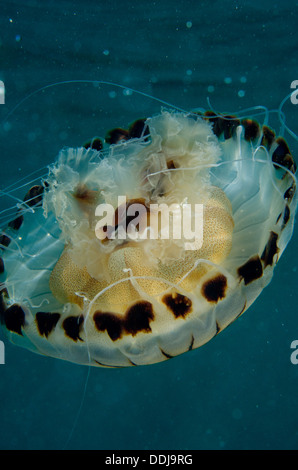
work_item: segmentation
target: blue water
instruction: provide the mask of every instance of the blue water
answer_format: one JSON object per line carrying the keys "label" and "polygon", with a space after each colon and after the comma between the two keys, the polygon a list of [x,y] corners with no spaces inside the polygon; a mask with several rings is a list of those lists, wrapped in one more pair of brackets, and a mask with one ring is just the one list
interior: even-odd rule
{"label": "blue water", "polygon": [[[5,342],[6,364],[0,366],[0,449],[9,449],[81,449],[296,449],[298,445],[298,366],[290,362],[290,343],[298,337],[297,283],[298,279],[297,230],[276,269],[274,279],[247,313],[209,343],[199,349],[158,365],[119,370],[91,369],[85,396],[79,416],[88,368],[36,355],[9,344],[0,331],[0,338]],[[132,2],[127,0],[109,1],[72,1],[0,0],[0,79],[5,82],[6,104],[0,106],[1,118],[27,95],[47,84],[69,80],[106,80],[142,91],[183,108],[208,107],[207,96],[216,110],[234,112],[247,107],[262,105],[275,110],[290,91],[291,82],[298,79],[297,29],[298,3],[294,1],[185,1],[169,0]],[[75,95],[75,84],[59,86],[34,95],[11,115],[0,144],[1,172],[1,188],[38,168],[51,163],[60,147],[80,145],[82,140],[156,111],[160,105],[138,95],[125,96],[120,88],[104,87],[94,102],[92,88],[79,86]],[[298,134],[298,107],[288,101],[284,109],[289,127]],[[291,141],[294,153],[298,154],[298,147]]]}

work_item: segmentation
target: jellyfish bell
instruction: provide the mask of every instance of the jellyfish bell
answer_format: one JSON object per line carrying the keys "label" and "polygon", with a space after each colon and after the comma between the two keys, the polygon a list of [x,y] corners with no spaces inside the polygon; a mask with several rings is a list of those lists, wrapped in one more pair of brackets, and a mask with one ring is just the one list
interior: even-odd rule
{"label": "jellyfish bell", "polygon": [[[129,125],[136,106],[124,106],[129,116],[126,127],[113,108],[103,111],[103,103],[93,97],[114,85],[101,82],[84,83],[90,93],[90,112],[79,110],[64,92],[58,97],[65,105],[47,114],[44,123],[39,120],[40,106],[35,109],[35,130],[29,144],[21,149],[29,157],[31,177],[10,185],[1,193],[3,199],[13,200],[15,205],[5,207],[1,214],[1,325],[11,342],[41,354],[81,364],[114,368],[158,363],[201,346],[210,340],[247,310],[271,280],[274,268],[291,238],[297,202],[294,158],[284,137],[276,135],[269,123],[270,112],[256,108],[236,116],[201,110],[188,111],[172,107],[142,94],[143,105],[133,124]],[[50,92],[49,103],[55,102],[59,85],[43,88],[40,92]],[[202,207],[200,223],[195,226],[197,211],[191,211],[196,205]],[[37,158],[42,169],[36,173],[33,156]],[[134,92],[121,97],[133,103]],[[262,112],[265,121],[261,124],[254,118]],[[78,112],[87,116],[87,123],[78,118]],[[15,125],[20,128],[23,122],[20,118]],[[0,132],[9,133],[9,125]],[[30,98],[40,98],[39,92]],[[200,229],[202,237],[195,237]]]}

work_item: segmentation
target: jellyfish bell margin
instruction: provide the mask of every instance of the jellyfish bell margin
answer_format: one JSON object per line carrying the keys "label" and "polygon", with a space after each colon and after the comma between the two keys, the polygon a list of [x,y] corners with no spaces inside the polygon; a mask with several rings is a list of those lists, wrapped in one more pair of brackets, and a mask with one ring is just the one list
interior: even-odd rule
{"label": "jellyfish bell margin", "polygon": [[[284,138],[278,137],[267,124],[260,124],[250,116],[217,115],[214,111],[189,113],[174,109],[161,109],[160,113],[136,121],[125,129],[117,126],[108,132],[105,140],[91,136],[83,147],[63,148],[41,181],[28,189],[13,218],[2,228],[1,243],[1,322],[3,330],[13,343],[41,354],[81,364],[113,368],[157,363],[202,346],[239,317],[256,299],[272,278],[273,270],[291,237],[297,202],[296,192],[295,161]],[[125,211],[121,215],[117,203],[119,196],[126,196],[125,209],[137,202],[147,215],[149,204],[162,205],[202,204],[204,208],[203,243],[194,250],[185,250],[185,240],[174,236],[137,239],[96,237],[96,208],[103,203],[113,208],[114,232],[121,229],[125,234],[132,219]]]}

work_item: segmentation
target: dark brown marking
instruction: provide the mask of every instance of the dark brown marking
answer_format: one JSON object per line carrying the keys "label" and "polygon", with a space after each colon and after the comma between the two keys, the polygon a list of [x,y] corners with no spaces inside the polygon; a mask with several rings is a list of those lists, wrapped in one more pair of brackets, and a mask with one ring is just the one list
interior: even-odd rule
{"label": "dark brown marking", "polygon": [[224,138],[227,139],[231,138],[235,133],[236,129],[240,124],[240,120],[238,119],[234,116],[225,116],[224,119],[223,127],[224,129]]}
{"label": "dark brown marking", "polygon": [[101,139],[97,137],[95,137],[90,141],[85,143],[83,146],[86,149],[91,148],[95,150],[100,151],[103,149],[103,144]]}
{"label": "dark brown marking", "polygon": [[190,346],[189,345],[188,349],[190,352],[193,348],[194,342],[194,336],[192,336]]}
{"label": "dark brown marking", "polygon": [[[241,316],[244,312],[246,309],[246,300],[242,309],[239,314],[235,317],[235,320]],[[233,323],[232,321],[231,323]]]}
{"label": "dark brown marking", "polygon": [[[212,119],[213,120],[217,118],[217,116],[213,111],[209,110],[208,110],[203,113],[203,118],[206,120],[210,120],[212,123]],[[202,114],[199,110],[198,112],[192,112],[197,115],[202,116]]]}
{"label": "dark brown marking", "polygon": [[262,130],[262,134],[261,145],[265,147],[269,150],[275,138],[275,134],[273,130],[266,126],[263,126]]}
{"label": "dark brown marking", "polygon": [[288,201],[289,202],[291,201],[296,191],[296,186],[294,182],[285,192],[284,195],[284,199]]}
{"label": "dark brown marking", "polygon": [[202,287],[201,290],[202,295],[210,302],[217,302],[225,297],[225,294],[227,286],[227,278],[222,274],[220,274],[205,282]]}
{"label": "dark brown marking", "polygon": [[286,204],[283,216],[282,229],[283,230],[287,224],[290,219],[290,215],[291,215],[289,206],[287,205]]}
{"label": "dark brown marking", "polygon": [[11,241],[11,238],[8,236],[4,234],[3,234],[1,235],[0,236],[0,246],[7,247],[8,247]]}
{"label": "dark brown marking", "polygon": [[165,305],[169,308],[176,318],[180,317],[185,318],[186,315],[191,312],[192,308],[192,301],[187,297],[178,293],[173,293],[171,294],[167,294],[163,296],[162,301]]}
{"label": "dark brown marking", "polygon": [[20,215],[13,220],[9,222],[8,226],[11,228],[18,231],[22,224],[24,219],[22,215]]}
{"label": "dark brown marking", "polygon": [[150,321],[154,320],[153,308],[151,303],[147,301],[139,301],[127,310],[124,321],[124,327],[127,332],[133,336],[135,336],[139,331],[147,332],[151,332]]}
{"label": "dark brown marking", "polygon": [[220,124],[219,125],[221,129],[221,133],[225,134],[224,135],[225,140],[229,139],[230,138],[235,134],[235,130],[240,123],[240,121],[236,119],[232,116],[226,116],[220,120]]}
{"label": "dark brown marking", "polygon": [[245,131],[244,136],[245,140],[249,141],[253,141],[259,137],[260,133],[260,128],[259,124],[251,119],[242,119],[241,123]]}
{"label": "dark brown marking", "polygon": [[42,195],[44,191],[44,187],[41,185],[36,185],[32,187],[31,187],[29,191],[26,194],[24,198],[24,202],[30,207],[37,206],[41,205],[42,199]]}
{"label": "dark brown marking", "polygon": [[80,203],[89,204],[93,204],[98,196],[98,192],[96,191],[90,190],[87,186],[83,185],[78,185],[80,186],[77,186],[73,194],[73,195]]}
{"label": "dark brown marking", "polygon": [[25,313],[21,306],[17,304],[12,305],[6,309],[3,315],[3,322],[8,330],[23,336],[22,329],[25,324]]}
{"label": "dark brown marking", "polygon": [[0,323],[3,324],[5,323],[5,313],[7,306],[7,301],[9,298],[8,292],[6,288],[4,283],[1,283],[0,286]]}
{"label": "dark brown marking", "polygon": [[238,274],[240,278],[244,280],[244,284],[246,285],[259,278],[263,275],[263,269],[261,261],[258,255],[254,255],[256,256],[251,257],[247,262],[238,268]]}
{"label": "dark brown marking", "polygon": [[149,135],[149,128],[147,124],[145,124],[146,120],[146,118],[142,119],[139,119],[132,123],[129,127],[129,138],[139,138],[144,137]]}
{"label": "dark brown marking", "polygon": [[103,148],[103,144],[101,139],[99,138],[94,138],[91,143],[91,148],[97,150],[97,151],[101,151]]}
{"label": "dark brown marking", "polygon": [[274,255],[278,253],[279,249],[277,245],[278,236],[275,232],[271,231],[269,239],[266,245],[262,254],[261,259],[264,263],[264,267],[268,266],[273,264],[273,259]]}
{"label": "dark brown marking", "polygon": [[167,169],[175,169],[177,168],[173,160],[169,160],[171,161],[167,161]]}
{"label": "dark brown marking", "polygon": [[72,316],[68,317],[64,320],[62,325],[65,331],[66,336],[70,338],[75,342],[79,339],[81,341],[83,341],[80,335],[82,324],[84,320],[84,315],[79,315],[81,316]]}
{"label": "dark brown marking", "polygon": [[235,134],[235,130],[240,124],[240,120],[234,116],[227,116],[229,115],[223,116],[217,115],[211,111],[206,111],[204,114],[204,118],[211,122],[213,125],[213,133],[218,137],[223,134],[226,140],[230,138]]}
{"label": "dark brown marking", "polygon": [[209,122],[213,124],[212,129],[214,134],[218,137],[220,136],[223,131],[222,124],[222,119],[212,111],[206,111],[204,114],[204,118],[208,120]]}
{"label": "dark brown marking", "polygon": [[224,123],[224,120],[218,117],[214,119],[210,122],[213,122],[213,130],[214,134],[218,137],[223,133],[223,121]]}
{"label": "dark brown marking", "polygon": [[167,353],[160,348],[161,353],[168,359],[170,359],[174,357],[174,356],[171,355]]}
{"label": "dark brown marking", "polygon": [[[214,122],[218,117],[213,111],[209,110],[208,110],[204,112],[203,117],[206,120],[212,122]],[[203,115],[199,112],[194,112],[194,114],[196,114],[200,116]]]}
{"label": "dark brown marking", "polygon": [[39,333],[47,338],[52,331],[55,327],[59,320],[61,315],[58,313],[42,312],[38,312],[36,315],[36,321]]}
{"label": "dark brown marking", "polygon": [[124,316],[116,313],[96,311],[93,317],[97,331],[106,331],[113,342],[119,339],[125,334],[130,334],[133,336],[142,331],[146,333],[152,332],[151,331],[150,323],[154,318],[153,308],[151,303],[146,301],[139,301],[127,310]]}
{"label": "dark brown marking", "polygon": [[[291,154],[288,146],[285,140],[281,137],[275,140],[278,145],[272,155],[272,159],[273,163],[276,163],[286,168],[292,172],[295,173],[296,169],[296,165],[294,160]],[[280,168],[277,165],[276,168]]]}
{"label": "dark brown marking", "polygon": [[4,262],[2,257],[0,257],[0,274],[4,273],[5,269],[4,266]]}
{"label": "dark brown marking", "polygon": [[121,317],[116,314],[108,312],[104,312],[96,311],[93,317],[96,327],[98,331],[107,331],[108,334],[112,341],[115,341],[122,337],[123,331],[123,321]]}
{"label": "dark brown marking", "polygon": [[9,299],[9,297],[8,292],[3,283],[1,283],[0,288],[1,289],[0,296],[0,324],[5,325],[5,314],[7,307],[7,303]]}
{"label": "dark brown marking", "polygon": [[94,359],[93,359],[98,365],[108,368],[123,368],[126,366],[112,365],[108,365],[100,362]]}
{"label": "dark brown marking", "polygon": [[289,153],[290,153],[290,151],[287,143],[284,138],[280,137],[279,136],[276,140],[276,144],[277,142],[278,146],[274,152],[273,155],[277,152],[277,153],[281,155],[285,155]]}
{"label": "dark brown marking", "polygon": [[120,128],[116,128],[108,131],[105,137],[105,139],[106,143],[111,144],[116,144],[123,140],[128,140],[129,138],[129,134],[127,130]]}
{"label": "dark brown marking", "polygon": [[216,331],[215,335],[217,335],[221,330],[221,328],[218,322],[216,320]]}
{"label": "dark brown marking", "polygon": [[137,364],[136,364],[128,358],[127,358],[129,362],[132,366],[137,366]]}

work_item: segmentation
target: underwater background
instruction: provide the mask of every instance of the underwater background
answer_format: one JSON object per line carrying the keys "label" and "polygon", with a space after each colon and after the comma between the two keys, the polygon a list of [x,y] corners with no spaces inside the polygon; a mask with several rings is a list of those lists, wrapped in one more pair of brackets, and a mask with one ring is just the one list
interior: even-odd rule
{"label": "underwater background", "polygon": [[[74,1],[0,0],[0,78],[5,84],[5,104],[0,106],[1,128],[0,138],[0,189],[53,162],[60,147],[80,145],[95,135],[103,136],[110,127],[127,126],[132,120],[159,112],[161,103],[128,90],[135,89],[187,110],[212,107],[219,112],[236,113],[243,109],[261,105],[275,111],[290,92],[291,81],[298,80],[298,3],[292,0],[282,1],[185,1],[169,0],[132,2],[128,0],[109,1],[95,0]],[[273,280],[247,312],[222,333],[201,348],[157,365],[114,370],[85,367],[37,355],[9,343],[0,330],[0,338],[5,344],[5,364],[0,366],[0,449],[152,449],[298,449],[298,366],[291,363],[291,342],[298,339],[298,256],[297,251],[298,233],[297,229],[277,267]],[[283,108],[288,126],[298,135],[298,106],[288,100]],[[97,89],[92,83],[70,83],[74,80],[105,81],[121,84],[127,89],[104,84]],[[276,115],[270,115],[269,123],[278,131],[280,125]],[[297,162],[298,144],[290,137],[289,143]],[[47,84],[69,82],[35,92]],[[20,103],[30,93],[32,97]]]}

